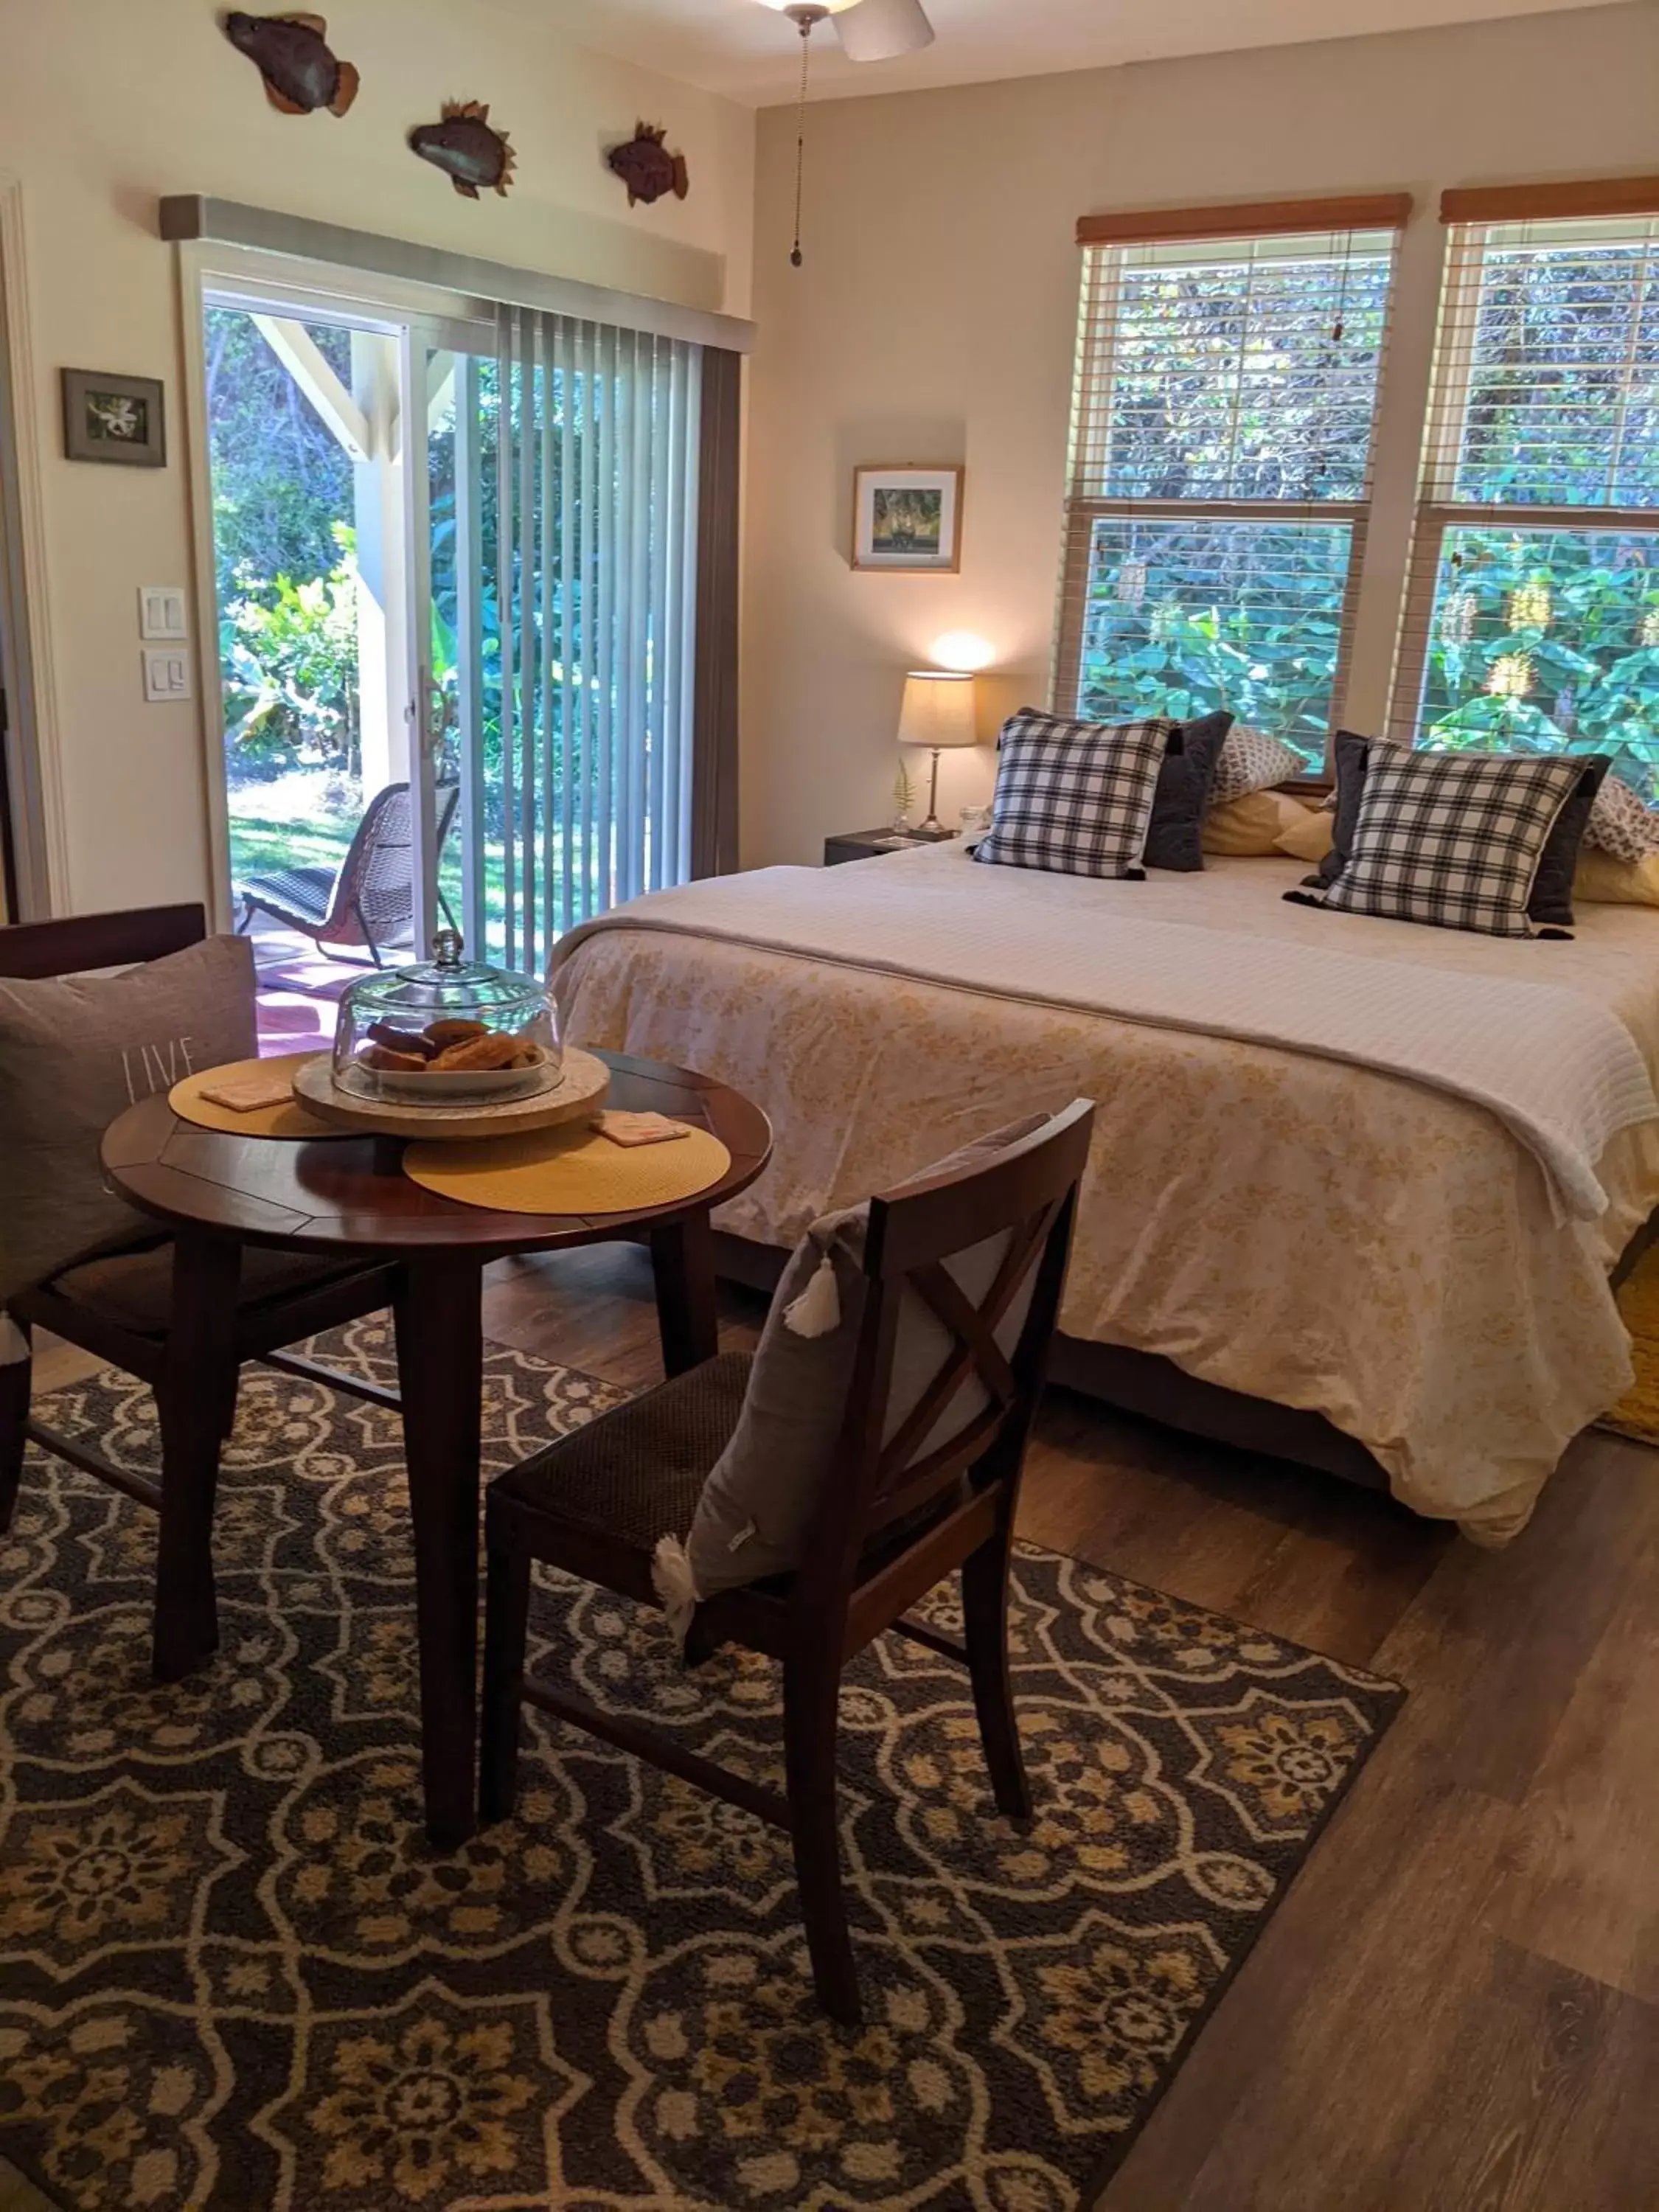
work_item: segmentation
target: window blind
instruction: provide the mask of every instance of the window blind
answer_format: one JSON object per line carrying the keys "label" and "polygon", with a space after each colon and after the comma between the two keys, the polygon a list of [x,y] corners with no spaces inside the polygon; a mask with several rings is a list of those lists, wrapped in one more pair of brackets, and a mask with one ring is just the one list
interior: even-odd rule
{"label": "window blind", "polygon": [[493,768],[488,740],[476,749],[477,805],[499,814],[505,859],[502,911],[486,917],[478,889],[468,927],[512,967],[539,969],[554,937],[624,899],[688,879],[691,868],[702,349],[665,337],[507,307],[499,310],[496,360],[483,368],[494,396],[480,459],[481,508],[494,491],[494,526],[478,538],[499,652],[498,782],[483,787]]}
{"label": "window blind", "polygon": [[[1376,413],[1388,337],[1397,235],[1394,228],[1295,229],[1284,210],[1259,235],[1189,238],[1166,216],[1161,237],[1085,246],[1055,690],[1060,709],[1104,720],[1231,709],[1239,720],[1281,735],[1318,767],[1341,701],[1364,558]],[[1118,219],[1089,218],[1085,234]]]}
{"label": "window blind", "polygon": [[1450,228],[1431,401],[1392,719],[1396,736],[1440,746],[1557,750],[1624,748],[1649,770],[1659,757],[1659,193],[1650,210],[1455,223]]}

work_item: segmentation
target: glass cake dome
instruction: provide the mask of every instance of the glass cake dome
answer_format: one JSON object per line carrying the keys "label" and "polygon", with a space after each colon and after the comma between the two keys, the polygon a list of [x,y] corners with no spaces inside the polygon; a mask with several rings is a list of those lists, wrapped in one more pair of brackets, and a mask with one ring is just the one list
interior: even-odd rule
{"label": "glass cake dome", "polygon": [[358,1097],[448,1105],[532,1095],[558,1084],[563,1059],[552,998],[541,981],[492,966],[465,962],[460,934],[447,930],[436,933],[431,962],[365,977],[346,990],[340,1003],[333,1052],[335,1086]]}

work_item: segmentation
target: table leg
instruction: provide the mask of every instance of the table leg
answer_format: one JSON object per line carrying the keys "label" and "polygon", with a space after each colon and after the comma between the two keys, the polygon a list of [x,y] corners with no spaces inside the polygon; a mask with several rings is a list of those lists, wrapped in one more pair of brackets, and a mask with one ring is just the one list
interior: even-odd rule
{"label": "table leg", "polygon": [[151,1658],[155,1674],[162,1683],[179,1680],[206,1664],[219,1644],[212,1552],[212,1526],[222,1445],[234,1419],[239,1370],[236,1343],[240,1251],[234,1241],[180,1232],[174,1240],[172,1322],[157,1395],[162,1456],[161,1493]]}
{"label": "table leg", "polygon": [[703,1207],[653,1227],[650,1233],[662,1354],[666,1376],[674,1376],[715,1356],[718,1351],[718,1316],[712,1230],[708,1209]]}
{"label": "table leg", "polygon": [[435,1252],[409,1258],[395,1303],[397,1345],[416,1565],[424,1790],[428,1840],[439,1850],[454,1849],[476,1828],[477,1665],[479,1592],[478,1527],[483,1380],[482,1265],[465,1255]]}

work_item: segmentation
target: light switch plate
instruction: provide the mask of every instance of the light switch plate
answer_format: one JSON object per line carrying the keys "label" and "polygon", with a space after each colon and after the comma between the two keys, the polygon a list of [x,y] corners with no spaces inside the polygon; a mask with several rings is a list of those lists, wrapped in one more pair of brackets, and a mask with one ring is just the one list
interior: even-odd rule
{"label": "light switch plate", "polygon": [[140,586],[140,637],[149,641],[187,641],[189,635],[186,594],[181,586]]}
{"label": "light switch plate", "polygon": [[191,699],[192,693],[188,653],[177,646],[145,649],[143,654],[145,699],[150,702],[168,702]]}

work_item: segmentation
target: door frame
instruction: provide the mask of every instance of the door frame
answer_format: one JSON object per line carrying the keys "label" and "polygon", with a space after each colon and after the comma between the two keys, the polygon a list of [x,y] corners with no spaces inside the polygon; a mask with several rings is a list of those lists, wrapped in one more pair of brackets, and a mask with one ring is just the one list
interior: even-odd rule
{"label": "door frame", "polygon": [[207,412],[204,311],[209,305],[375,330],[398,343],[402,365],[407,637],[406,667],[392,672],[404,682],[411,788],[418,825],[415,860],[416,942],[424,951],[435,905],[435,878],[427,855],[434,824],[426,706],[419,679],[427,653],[416,579],[424,574],[427,550],[416,537],[416,505],[423,516],[426,501],[409,496],[412,485],[425,486],[426,440],[408,435],[408,422],[425,416],[409,406],[415,368],[423,366],[427,345],[461,349],[494,337],[494,312],[486,303],[397,280],[241,247],[194,242],[178,246],[196,618],[196,643],[215,926],[224,932],[234,927],[210,452]]}
{"label": "door frame", "polygon": [[44,410],[37,404],[36,355],[27,275],[24,186],[16,175],[0,170],[0,641],[3,641],[3,678],[9,710],[3,757],[12,842],[14,921],[39,921],[72,910],[73,906],[64,806],[47,589],[48,574],[42,471],[46,431]]}

